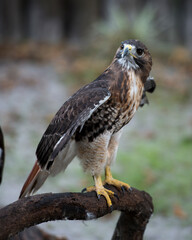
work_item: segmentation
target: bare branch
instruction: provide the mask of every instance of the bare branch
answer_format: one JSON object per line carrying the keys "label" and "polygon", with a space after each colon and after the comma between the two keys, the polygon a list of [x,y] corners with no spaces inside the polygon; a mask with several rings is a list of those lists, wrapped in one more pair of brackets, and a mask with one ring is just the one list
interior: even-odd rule
{"label": "bare branch", "polygon": [[[59,193],[55,194],[49,193],[27,197],[19,200],[5,207],[0,210],[0,239],[6,239],[9,237],[13,236],[24,229],[38,224],[44,222],[55,220],[89,220],[101,217],[111,212],[109,208],[108,208],[105,200],[102,196],[100,200],[98,200],[94,191],[90,193]],[[119,199],[115,198],[112,199],[113,203],[113,210],[118,210],[123,212],[116,228],[113,239],[120,239],[116,237],[123,231],[125,234],[129,234],[133,238],[122,238],[123,239],[141,239],[148,221],[153,211],[152,199],[151,199],[150,195],[145,192],[133,188],[132,191],[120,192],[112,186],[105,186],[113,191],[118,195]],[[134,238],[133,236],[140,234],[141,238]],[[126,219],[126,223],[120,224]],[[123,225],[122,229],[119,225]]]}

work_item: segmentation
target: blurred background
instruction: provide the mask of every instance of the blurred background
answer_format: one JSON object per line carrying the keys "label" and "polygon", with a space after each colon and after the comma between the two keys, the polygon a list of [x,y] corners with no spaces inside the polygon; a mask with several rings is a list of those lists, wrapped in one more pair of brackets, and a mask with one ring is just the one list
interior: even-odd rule
{"label": "blurred background", "polygon": [[[3,180],[0,190],[0,208],[18,199],[20,190],[34,163],[36,147],[42,135],[53,116],[67,98],[79,88],[94,79],[105,70],[110,63],[121,41],[132,38],[139,39],[147,45],[153,57],[153,68],[151,74],[155,79],[157,84],[156,92],[148,96],[150,104],[139,109],[132,121],[126,126],[119,149],[117,160],[112,169],[115,177],[130,184],[134,187],[146,191],[152,195],[155,208],[155,212],[147,228],[145,239],[162,240],[166,239],[175,240],[192,239],[192,100],[192,0],[163,0],[159,1],[145,0],[83,0],[79,1],[71,0],[0,0],[0,124],[5,134],[6,158]],[[115,212],[105,217],[92,222],[74,222],[66,221],[42,224],[42,228],[59,236],[65,236],[69,239],[111,239],[119,214]],[[76,158],[65,172],[54,178],[48,179],[39,192],[79,191],[92,183],[91,177],[83,172]]]}

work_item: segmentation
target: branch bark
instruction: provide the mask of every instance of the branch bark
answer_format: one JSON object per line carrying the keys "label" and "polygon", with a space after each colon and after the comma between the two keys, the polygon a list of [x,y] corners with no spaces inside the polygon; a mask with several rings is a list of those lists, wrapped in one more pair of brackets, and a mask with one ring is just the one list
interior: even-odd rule
{"label": "branch bark", "polygon": [[[22,231],[25,228],[36,225],[43,222],[54,220],[89,220],[98,218],[110,213],[111,210],[107,207],[105,199],[102,196],[99,201],[94,191],[90,193],[57,193],[55,194],[49,193],[32,196],[21,199],[1,209],[0,210],[0,239],[7,239]],[[112,239],[141,240],[150,217],[153,211],[152,199],[149,194],[143,191],[140,191],[134,188],[130,191],[120,192],[112,186],[107,186],[107,188],[113,191],[118,195],[119,199],[115,198],[112,199],[113,205],[113,210],[118,210],[122,212],[118,222]]]}

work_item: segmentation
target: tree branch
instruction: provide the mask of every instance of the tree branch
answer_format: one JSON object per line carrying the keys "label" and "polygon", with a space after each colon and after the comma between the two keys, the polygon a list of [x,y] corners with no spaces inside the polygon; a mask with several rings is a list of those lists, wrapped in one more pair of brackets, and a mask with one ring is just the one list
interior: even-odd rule
{"label": "tree branch", "polygon": [[[94,191],[90,193],[59,193],[55,194],[49,193],[32,196],[21,199],[1,209],[0,210],[0,239],[6,239],[20,232],[25,228],[36,225],[40,223],[55,220],[89,220],[98,218],[110,213],[110,209],[107,207],[105,199],[102,197],[98,200]],[[140,191],[134,188],[130,191],[120,192],[112,186],[105,186],[114,192],[118,195],[119,199],[115,198],[112,199],[113,205],[113,210],[120,210],[122,213],[113,236],[113,240],[120,239],[138,240],[142,238],[146,225],[153,211],[153,207],[152,200],[149,194],[143,191]],[[124,234],[125,238],[118,238],[120,234]],[[137,237],[134,236],[141,236]]]}

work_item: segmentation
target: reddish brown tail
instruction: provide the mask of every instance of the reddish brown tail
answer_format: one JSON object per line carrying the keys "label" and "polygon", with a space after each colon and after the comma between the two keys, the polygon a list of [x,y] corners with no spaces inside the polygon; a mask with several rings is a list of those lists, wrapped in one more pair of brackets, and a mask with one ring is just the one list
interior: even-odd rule
{"label": "reddish brown tail", "polygon": [[40,174],[41,170],[39,166],[37,161],[36,161],[32,170],[24,184],[20,194],[19,198],[21,198],[25,196],[30,194],[33,190],[34,192],[35,187],[37,183],[39,174]]}

